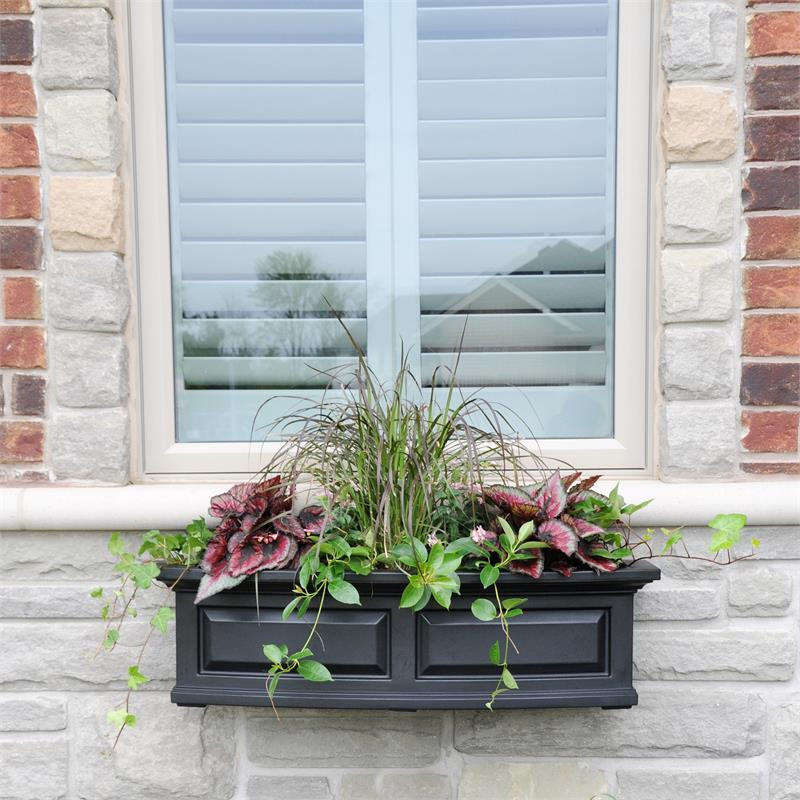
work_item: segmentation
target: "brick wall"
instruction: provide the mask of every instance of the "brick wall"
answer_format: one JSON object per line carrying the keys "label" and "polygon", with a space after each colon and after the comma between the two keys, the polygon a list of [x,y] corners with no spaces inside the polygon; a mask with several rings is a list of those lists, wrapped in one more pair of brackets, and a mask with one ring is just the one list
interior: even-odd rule
{"label": "brick wall", "polygon": [[798,439],[800,395],[800,10],[756,3],[747,19],[747,51],[742,198],[744,217],[744,258],[742,264],[742,359],[740,393],[742,435],[742,470],[752,474],[800,474]]}
{"label": "brick wall", "polygon": [[0,452],[0,478],[5,481],[127,482],[130,458],[127,348],[123,336],[130,304],[124,254],[123,195],[119,173],[123,155],[122,123],[118,109],[117,55],[112,3],[41,0],[34,9],[27,0],[4,0],[0,4],[2,48],[0,71],[0,266],[2,277],[2,320],[0,324]]}
{"label": "brick wall", "polygon": [[2,475],[36,481],[48,477],[41,469],[44,457],[44,419],[46,411],[47,359],[45,339],[43,296],[42,217],[40,150],[37,135],[38,105],[31,73],[34,60],[34,28],[29,0],[4,0],[0,5],[0,157],[0,281],[2,285],[0,293],[0,464],[9,466]]}
{"label": "brick wall", "polygon": [[[697,563],[663,562],[664,578],[637,594],[634,663],[640,704],[631,710],[566,709],[507,712],[372,712],[280,710],[280,723],[268,708],[178,709],[168,701],[174,673],[173,635],[155,637],[141,670],[153,679],[134,697],[132,710],[140,716],[137,727],[127,732],[114,758],[104,756],[111,732],[105,722],[106,711],[121,699],[131,651],[121,647],[114,655],[90,660],[104,629],[89,589],[114,581],[105,552],[105,533],[0,533],[0,641],[0,796],[17,800],[94,800],[192,798],[196,800],[584,800],[607,790],[620,800],[796,800],[800,795],[800,683],[797,660],[800,529],[774,528],[749,531],[764,541],[757,559],[727,570]],[[133,620],[124,640],[141,640],[147,624]],[[701,548],[706,533],[690,530],[685,534],[693,548]],[[143,601],[151,610],[164,594]]]}

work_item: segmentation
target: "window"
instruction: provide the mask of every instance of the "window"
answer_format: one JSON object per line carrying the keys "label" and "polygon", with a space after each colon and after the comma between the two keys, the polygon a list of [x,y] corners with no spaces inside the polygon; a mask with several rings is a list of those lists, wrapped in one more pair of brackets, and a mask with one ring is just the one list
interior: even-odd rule
{"label": "window", "polygon": [[[248,471],[260,460],[249,443],[302,395],[320,396],[331,369],[356,359],[338,314],[378,374],[388,379],[398,366],[402,344],[425,387],[453,365],[462,341],[458,383],[504,405],[551,452],[587,466],[642,468],[645,458],[647,215],[650,8],[634,0],[552,3],[528,0],[166,0],[160,10],[131,3],[131,19],[142,323],[145,462],[146,471]],[[163,63],[144,63],[147,36],[163,45]]]}

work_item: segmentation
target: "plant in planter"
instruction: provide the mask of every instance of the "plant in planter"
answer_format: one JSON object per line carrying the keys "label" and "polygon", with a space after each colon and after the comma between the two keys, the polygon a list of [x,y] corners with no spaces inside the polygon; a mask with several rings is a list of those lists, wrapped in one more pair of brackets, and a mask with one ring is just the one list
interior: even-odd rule
{"label": "plant in planter", "polygon": [[[631,682],[632,597],[637,588],[658,577],[658,569],[638,563],[659,556],[692,557],[681,541],[681,530],[666,531],[663,546],[655,548],[655,532],[636,533],[628,517],[647,503],[627,505],[616,489],[606,496],[596,491],[597,477],[552,468],[516,438],[503,433],[511,427],[503,412],[474,396],[464,397],[452,382],[423,396],[405,360],[392,386],[381,386],[362,359],[354,375],[332,374],[340,395],[301,409],[278,423],[287,440],[259,477],[212,499],[209,514],[221,520],[213,533],[198,519],[182,534],[147,533],[137,556],[122,549],[118,537],[111,540],[123,581],[119,596],[104,606],[107,649],[113,649],[136,591],[159,579],[176,591],[178,619],[178,682],[172,697],[181,704],[264,703],[264,691],[273,704],[402,708],[564,705],[629,706],[637,700]],[[715,517],[708,561],[728,564],[746,557],[732,553],[746,520],[739,514]],[[109,718],[120,729],[134,723],[129,694]],[[148,679],[139,672],[141,658],[128,674],[131,692]],[[162,630],[171,611],[166,608],[154,617],[153,629]],[[299,486],[310,487],[311,503],[301,504]],[[270,641],[268,635],[286,632],[286,639]],[[471,655],[480,646],[483,666]],[[335,679],[342,689],[324,688]]]}

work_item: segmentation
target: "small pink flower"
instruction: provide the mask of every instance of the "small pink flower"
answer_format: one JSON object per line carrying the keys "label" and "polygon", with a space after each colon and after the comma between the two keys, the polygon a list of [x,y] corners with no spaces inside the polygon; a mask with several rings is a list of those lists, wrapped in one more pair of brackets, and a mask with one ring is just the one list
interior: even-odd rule
{"label": "small pink flower", "polygon": [[494,542],[497,538],[495,533],[486,530],[481,526],[477,526],[471,533],[471,538],[475,543],[480,544],[484,542]]}
{"label": "small pink flower", "polygon": [[440,543],[435,533],[432,533],[427,536],[426,542],[429,547],[433,547],[434,545]]}

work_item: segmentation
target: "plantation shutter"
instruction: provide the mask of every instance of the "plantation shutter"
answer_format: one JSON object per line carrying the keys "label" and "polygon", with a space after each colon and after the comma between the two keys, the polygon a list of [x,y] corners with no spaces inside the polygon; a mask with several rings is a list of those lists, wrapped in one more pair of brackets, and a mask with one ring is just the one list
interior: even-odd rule
{"label": "plantation shutter", "polygon": [[418,0],[418,50],[421,376],[430,386],[439,367],[439,382],[447,380],[462,345],[456,378],[462,387],[486,387],[481,395],[504,405],[538,436],[597,436],[610,434],[610,302],[612,285],[613,189],[613,104],[614,51],[609,3],[488,2],[483,0]]}
{"label": "plantation shutter", "polygon": [[171,184],[176,363],[179,439],[186,441],[249,439],[251,424],[262,400],[275,397],[263,422],[287,410],[294,395],[319,396],[329,380],[328,369],[354,363],[355,350],[332,312],[340,313],[358,344],[366,349],[363,11],[358,0],[166,0],[165,9]]}
{"label": "plantation shutter", "polygon": [[612,434],[614,191],[616,51],[616,2],[508,0],[164,0],[177,432],[178,441],[241,441],[262,438],[270,421],[298,404],[297,397],[320,399],[333,369],[355,364],[355,349],[335,317],[338,313],[380,377],[388,380],[398,365],[402,340],[424,387],[446,381],[464,339],[456,378],[462,387],[503,405],[517,430],[545,438],[605,437]]}

